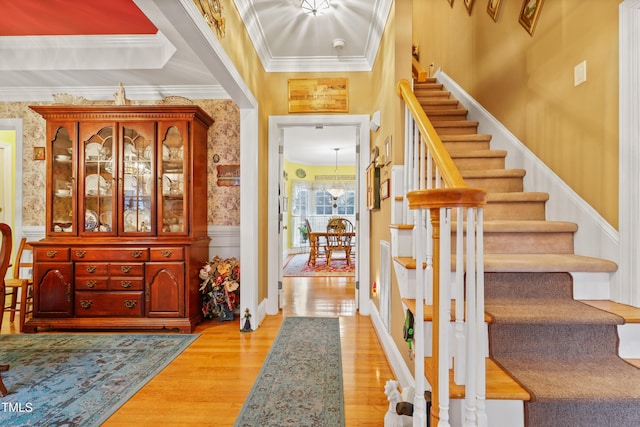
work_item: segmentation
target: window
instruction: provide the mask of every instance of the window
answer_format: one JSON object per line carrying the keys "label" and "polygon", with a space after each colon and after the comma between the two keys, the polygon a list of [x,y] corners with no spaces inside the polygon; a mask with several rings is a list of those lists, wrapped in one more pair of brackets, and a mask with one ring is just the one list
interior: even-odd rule
{"label": "window", "polygon": [[322,190],[315,191],[315,211],[316,215],[332,215],[333,211],[333,199],[331,195],[326,191]]}
{"label": "window", "polygon": [[337,212],[336,212],[338,216],[350,216],[355,214],[355,191],[347,191],[345,194],[338,198],[337,203]]}

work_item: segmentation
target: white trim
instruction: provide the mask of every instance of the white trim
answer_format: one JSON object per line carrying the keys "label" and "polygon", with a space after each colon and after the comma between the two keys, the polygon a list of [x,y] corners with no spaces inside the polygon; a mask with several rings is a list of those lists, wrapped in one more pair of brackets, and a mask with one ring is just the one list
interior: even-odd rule
{"label": "white trim", "polygon": [[283,128],[293,126],[313,126],[320,124],[327,126],[335,125],[348,126],[354,126],[358,128],[360,149],[359,162],[356,168],[358,191],[358,204],[359,220],[357,224],[356,276],[359,288],[356,292],[357,304],[361,315],[369,315],[370,276],[369,271],[370,250],[369,215],[366,205],[366,180],[362,178],[369,162],[370,142],[369,115],[290,115],[286,116],[269,116],[268,172],[268,222],[267,226],[268,230],[268,314],[276,314],[278,310],[278,280],[281,268],[278,253],[279,240],[278,195],[280,176],[278,164],[280,140]]}
{"label": "white trim", "polygon": [[373,300],[370,301],[370,318],[376,332],[381,345],[386,355],[388,361],[394,373],[403,390],[408,387],[415,387],[415,381],[412,373],[405,361],[397,346],[389,332],[385,328],[382,320]]}
{"label": "white trim", "polygon": [[[23,219],[23,129],[23,119],[0,119],[0,130],[11,130],[15,131],[15,152],[10,154],[15,157],[15,173],[14,177],[15,193],[15,200],[10,204],[6,208],[13,212],[13,222],[10,224],[13,231],[14,245],[23,235],[22,225]],[[7,178],[3,175],[3,180]],[[11,198],[11,193],[7,195]]]}
{"label": "white trim", "polygon": [[[122,69],[162,69],[176,52],[176,47],[159,31],[155,34],[125,35],[44,36],[12,36],[0,38],[0,56],[4,59],[0,64],[0,70],[38,71],[43,70],[112,70],[115,63]],[[56,50],[56,55],[51,55],[52,50]],[[125,55],[126,61],[121,60]]]}
{"label": "white trim", "polygon": [[[185,40],[189,40],[189,46],[224,89],[240,109],[240,163],[242,167],[240,173],[241,188],[240,195],[240,261],[242,282],[240,299],[242,313],[247,307],[252,315],[251,325],[254,330],[261,323],[265,312],[263,305],[258,299],[258,246],[256,242],[259,233],[258,226],[258,127],[259,121],[257,101],[230,58],[203,18],[192,0],[135,0],[136,5],[150,18],[159,14],[169,17],[172,23]],[[239,318],[238,322],[242,328],[243,319]]]}
{"label": "white trim", "polygon": [[638,279],[640,272],[640,222],[638,216],[640,208],[640,149],[637,145],[640,140],[640,120],[637,115],[640,110],[640,0],[625,0],[619,6],[619,198],[620,259],[618,277],[621,284],[612,294],[612,299],[624,303],[640,307],[640,283]]}

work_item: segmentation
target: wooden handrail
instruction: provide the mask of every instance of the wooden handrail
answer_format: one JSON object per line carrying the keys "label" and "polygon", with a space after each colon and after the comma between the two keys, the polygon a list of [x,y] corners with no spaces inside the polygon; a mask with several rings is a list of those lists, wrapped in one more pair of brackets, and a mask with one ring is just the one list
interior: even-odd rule
{"label": "wooden handrail", "polygon": [[418,82],[424,82],[427,80],[428,76],[427,72],[418,61],[415,57],[412,56],[412,71]]}
{"label": "wooden handrail", "polygon": [[402,79],[398,83],[397,87],[398,93],[404,100],[407,108],[411,113],[414,118],[416,123],[432,157],[441,174],[442,178],[448,187],[459,188],[465,188],[466,185],[462,177],[433,126],[427,117],[422,107],[419,103],[413,92],[410,84],[406,79]]}

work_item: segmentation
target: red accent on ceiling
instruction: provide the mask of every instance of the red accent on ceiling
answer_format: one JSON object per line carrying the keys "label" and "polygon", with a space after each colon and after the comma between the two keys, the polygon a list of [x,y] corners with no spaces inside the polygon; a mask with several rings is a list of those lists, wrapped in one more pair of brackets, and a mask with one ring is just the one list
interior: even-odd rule
{"label": "red accent on ceiling", "polygon": [[85,35],[138,34],[157,34],[157,29],[154,25],[131,0],[0,0],[0,36]]}

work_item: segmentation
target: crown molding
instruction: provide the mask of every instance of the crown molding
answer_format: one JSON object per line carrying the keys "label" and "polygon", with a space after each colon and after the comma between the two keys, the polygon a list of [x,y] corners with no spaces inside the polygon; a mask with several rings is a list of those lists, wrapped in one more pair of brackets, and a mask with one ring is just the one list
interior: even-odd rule
{"label": "crown molding", "polygon": [[165,66],[176,51],[176,47],[159,31],[152,35],[112,35],[104,36],[100,35],[82,36],[38,36],[0,37],[0,55],[3,59],[0,63],[0,70],[4,71],[81,70],[112,70],[117,63],[120,69],[160,69]]}
{"label": "crown molding", "polygon": [[[90,101],[113,101],[113,96],[117,88],[115,85],[107,87],[19,87],[2,88],[0,92],[0,102],[53,102],[53,94],[66,93],[85,98]],[[161,100],[168,96],[181,96],[191,99],[231,99],[226,91],[219,84],[209,86],[139,86],[125,87],[127,98],[133,100]]]}

